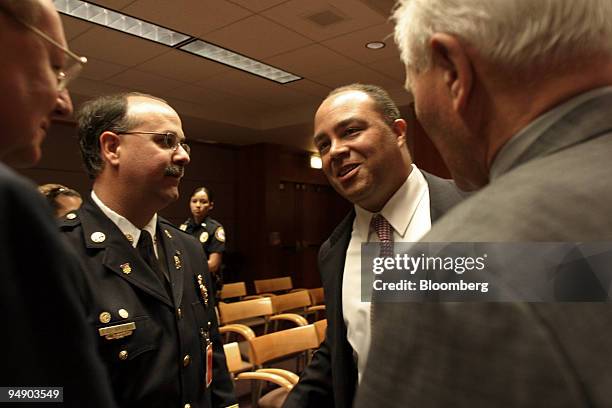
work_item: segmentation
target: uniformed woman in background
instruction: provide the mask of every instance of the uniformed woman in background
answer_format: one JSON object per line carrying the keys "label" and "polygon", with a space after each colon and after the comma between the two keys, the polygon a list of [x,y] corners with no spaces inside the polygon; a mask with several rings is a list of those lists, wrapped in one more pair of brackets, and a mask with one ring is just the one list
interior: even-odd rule
{"label": "uniformed woman in background", "polygon": [[213,279],[215,296],[218,300],[222,284],[222,276],[221,272],[222,258],[225,247],[225,234],[223,226],[217,221],[209,217],[209,213],[214,207],[214,203],[212,194],[207,188],[202,186],[196,189],[193,193],[190,199],[190,209],[193,216],[186,220],[180,227],[180,229],[192,235],[201,242],[208,261],[208,267]]}

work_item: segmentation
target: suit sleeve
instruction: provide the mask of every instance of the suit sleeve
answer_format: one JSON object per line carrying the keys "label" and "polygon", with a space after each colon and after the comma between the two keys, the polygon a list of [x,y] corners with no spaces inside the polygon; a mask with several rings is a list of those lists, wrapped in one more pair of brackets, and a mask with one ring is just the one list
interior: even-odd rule
{"label": "suit sleeve", "polygon": [[334,406],[334,402],[332,386],[332,375],[331,352],[329,343],[326,335],[326,340],[322,343],[320,348],[315,352],[312,361],[306,368],[302,374],[299,381],[292,390],[284,403],[283,408],[314,407],[321,408]]}

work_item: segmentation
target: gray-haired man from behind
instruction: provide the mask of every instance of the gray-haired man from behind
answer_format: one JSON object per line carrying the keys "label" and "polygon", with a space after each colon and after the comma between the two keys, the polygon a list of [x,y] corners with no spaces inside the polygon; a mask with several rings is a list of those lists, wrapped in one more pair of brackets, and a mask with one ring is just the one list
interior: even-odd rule
{"label": "gray-haired man from behind", "polygon": [[[612,3],[607,0],[502,0],[402,0],[395,12],[396,36],[406,68],[407,88],[414,96],[417,116],[449,167],[457,183],[465,189],[483,188],[446,215],[421,241],[452,242],[611,241],[612,160]],[[612,307],[605,303],[418,303],[410,304],[379,305],[373,331],[372,345],[356,406],[483,407],[500,406],[611,407],[610,365],[606,357],[612,354]],[[390,336],[397,340],[391,343],[384,340]],[[585,270],[576,270],[582,280]]]}

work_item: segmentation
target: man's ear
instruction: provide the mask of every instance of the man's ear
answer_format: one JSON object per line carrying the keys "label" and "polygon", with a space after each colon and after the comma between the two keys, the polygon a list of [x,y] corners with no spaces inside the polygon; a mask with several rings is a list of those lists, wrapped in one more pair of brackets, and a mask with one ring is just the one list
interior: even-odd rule
{"label": "man's ear", "polygon": [[115,166],[119,165],[120,147],[120,139],[118,135],[114,133],[109,131],[105,131],[100,135],[99,139],[100,149],[100,153],[104,161],[109,163],[110,165]]}
{"label": "man's ear", "polygon": [[393,131],[397,138],[397,143],[399,147],[405,146],[406,144],[406,138],[407,124],[405,120],[403,119],[397,119],[393,122],[392,127]]}
{"label": "man's ear", "polygon": [[474,72],[470,57],[466,50],[465,46],[455,37],[451,35],[443,33],[436,33],[432,35],[430,42],[433,64],[442,72],[444,83],[452,100],[454,110],[460,112],[465,110],[471,94],[474,77]]}

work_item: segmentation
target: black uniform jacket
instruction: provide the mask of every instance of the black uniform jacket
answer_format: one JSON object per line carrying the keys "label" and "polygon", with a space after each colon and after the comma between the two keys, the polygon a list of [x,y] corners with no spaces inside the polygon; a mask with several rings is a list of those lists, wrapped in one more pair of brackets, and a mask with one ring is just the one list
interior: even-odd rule
{"label": "black uniform jacket", "polygon": [[[110,374],[116,399],[121,407],[182,407],[189,403],[192,408],[219,407],[231,406],[236,403],[231,380],[227,371],[222,344],[219,336],[213,298],[200,288],[199,276],[205,288],[210,288],[210,279],[201,245],[191,237],[159,217],[156,236],[160,262],[164,260],[171,284],[172,298],[156,274],[142,259],[116,225],[88,198],[78,212],[66,216],[60,226],[67,241],[78,253],[85,278],[81,291],[90,324],[98,339],[99,352]],[[214,351],[212,384],[207,386],[206,358],[209,341]]]}
{"label": "black uniform jacket", "polygon": [[[302,374],[299,382],[292,390],[284,404],[285,408],[327,407],[346,408],[352,407],[356,389],[358,375],[352,348],[347,338],[347,330],[344,320],[342,302],[342,282],[346,253],[350,240],[355,213],[353,209],[336,228],[328,239],[320,248],[318,260],[323,286],[325,291],[326,311],[328,323],[325,340],[315,353],[311,362]],[[442,179],[421,170],[428,184],[430,200],[430,213],[432,224],[452,207],[465,198],[466,194],[460,191],[451,180]]]}
{"label": "black uniform jacket", "polygon": [[[40,387],[51,386],[63,387],[63,407],[113,408],[114,404],[110,384],[103,365],[96,353],[96,340],[85,320],[85,313],[78,294],[78,281],[80,277],[76,258],[72,257],[62,242],[48,203],[29,181],[18,175],[0,163],[0,310],[4,318],[2,332],[0,336],[0,385],[13,387],[34,386]],[[56,404],[24,402],[14,406],[57,406]]]}

